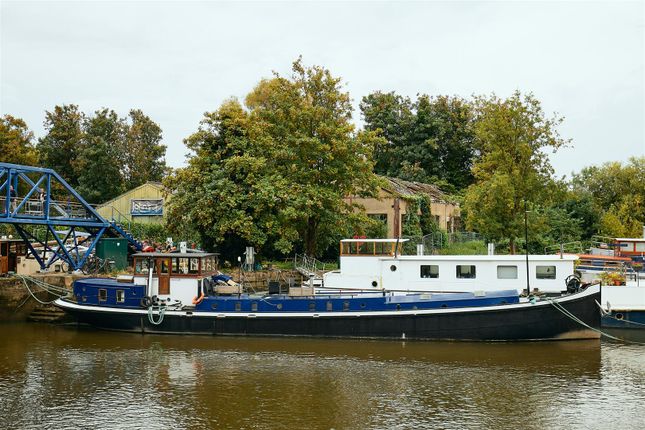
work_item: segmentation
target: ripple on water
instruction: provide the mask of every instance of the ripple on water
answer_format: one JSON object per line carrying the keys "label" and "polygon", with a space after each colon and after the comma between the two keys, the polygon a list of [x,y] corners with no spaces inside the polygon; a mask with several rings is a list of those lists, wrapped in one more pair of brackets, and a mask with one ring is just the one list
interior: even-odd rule
{"label": "ripple on water", "polygon": [[448,428],[591,428],[644,427],[640,411],[645,406],[644,347],[580,342],[525,344],[490,344],[354,341],[338,340],[221,338],[213,337],[145,336],[26,325],[10,325],[5,327],[6,340],[0,347],[0,380],[1,428],[235,428],[258,429],[283,428],[387,429]]}

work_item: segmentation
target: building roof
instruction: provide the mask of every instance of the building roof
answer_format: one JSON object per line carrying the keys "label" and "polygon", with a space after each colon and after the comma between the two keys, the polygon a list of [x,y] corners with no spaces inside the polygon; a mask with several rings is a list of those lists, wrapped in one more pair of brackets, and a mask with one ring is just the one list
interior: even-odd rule
{"label": "building roof", "polygon": [[380,177],[386,181],[386,185],[382,188],[386,191],[401,196],[413,196],[421,194],[429,195],[433,200],[442,201],[449,201],[446,195],[437,187],[433,185],[424,183],[402,180],[404,179],[382,176]]}

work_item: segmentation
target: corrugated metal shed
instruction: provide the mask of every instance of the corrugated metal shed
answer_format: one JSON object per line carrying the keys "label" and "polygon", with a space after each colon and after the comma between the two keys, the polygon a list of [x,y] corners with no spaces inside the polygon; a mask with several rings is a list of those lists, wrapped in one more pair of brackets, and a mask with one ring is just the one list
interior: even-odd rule
{"label": "corrugated metal shed", "polygon": [[[164,209],[166,198],[165,189],[161,183],[157,182],[147,182],[124,193],[109,201],[104,203],[97,207],[99,214],[108,219],[112,218],[114,214],[120,214],[131,221],[142,223],[162,223],[164,218]],[[161,206],[160,213],[139,215],[133,215],[132,206],[142,202],[150,202],[153,206],[160,202]]]}

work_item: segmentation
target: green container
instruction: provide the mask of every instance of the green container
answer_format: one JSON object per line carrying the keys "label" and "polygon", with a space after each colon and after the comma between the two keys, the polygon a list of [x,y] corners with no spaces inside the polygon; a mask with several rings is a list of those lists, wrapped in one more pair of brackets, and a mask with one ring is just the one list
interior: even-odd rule
{"label": "green container", "polygon": [[124,238],[101,238],[96,245],[96,255],[103,259],[109,259],[114,261],[114,267],[119,270],[125,269],[128,265],[128,240]]}

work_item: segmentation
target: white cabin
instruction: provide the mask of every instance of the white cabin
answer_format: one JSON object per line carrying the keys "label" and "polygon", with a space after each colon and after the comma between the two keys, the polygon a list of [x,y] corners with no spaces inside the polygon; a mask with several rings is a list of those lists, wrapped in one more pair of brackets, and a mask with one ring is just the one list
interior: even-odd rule
{"label": "white cabin", "polygon": [[[461,255],[457,256],[439,255],[400,255],[401,246],[405,239],[346,239],[341,241],[340,270],[325,273],[323,279],[323,289],[344,290],[419,292],[466,292],[516,289],[519,293],[526,288],[526,255]],[[548,293],[558,293],[566,290],[565,279],[574,272],[575,255],[529,255],[529,284],[532,291],[537,290]]]}
{"label": "white cabin", "polygon": [[[168,301],[180,300],[184,305],[191,304],[197,293],[198,280],[208,277],[218,273],[218,254],[199,252],[188,252],[184,253],[174,252],[165,253],[159,252],[142,252],[133,255],[134,263],[134,283],[140,285],[148,285],[147,296],[157,296],[161,299]],[[150,266],[153,270],[151,277],[149,270]]]}

